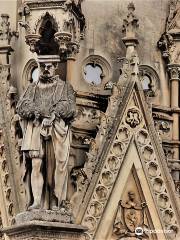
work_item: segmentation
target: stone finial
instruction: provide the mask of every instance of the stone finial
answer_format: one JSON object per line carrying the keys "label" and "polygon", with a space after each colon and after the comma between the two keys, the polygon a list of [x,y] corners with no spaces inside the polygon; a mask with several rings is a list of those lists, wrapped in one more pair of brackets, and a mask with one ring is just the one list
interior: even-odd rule
{"label": "stone finial", "polygon": [[126,19],[123,20],[123,31],[125,34],[125,38],[135,39],[136,37],[135,38],[136,29],[137,29],[139,25],[138,24],[138,19],[135,15],[134,13],[135,9],[134,3],[132,1],[130,4],[129,2],[128,9],[128,14],[126,18]]}
{"label": "stone finial", "polygon": [[11,31],[10,26],[9,15],[5,13],[3,13],[2,15],[1,13],[0,29],[0,37],[1,45],[2,45],[6,46],[10,44],[11,39],[13,36],[17,37],[19,36],[18,32],[14,31]]}
{"label": "stone finial", "polygon": [[138,39],[136,37],[136,29],[137,29],[139,25],[138,24],[138,19],[135,15],[134,13],[135,9],[134,3],[130,2],[128,6],[128,14],[126,18],[126,19],[123,20],[123,30],[121,30],[125,33],[125,37],[121,39],[124,43],[127,49],[126,54],[126,58],[129,59],[134,55],[136,45],[138,44]]}

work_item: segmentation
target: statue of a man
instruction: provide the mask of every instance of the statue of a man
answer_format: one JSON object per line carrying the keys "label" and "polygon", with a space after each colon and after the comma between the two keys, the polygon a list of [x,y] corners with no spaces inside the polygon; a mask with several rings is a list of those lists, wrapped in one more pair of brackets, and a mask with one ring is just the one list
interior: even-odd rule
{"label": "statue of a man", "polygon": [[74,117],[75,113],[75,93],[71,85],[66,81],[61,80],[58,75],[55,75],[58,61],[57,56],[45,56],[39,56],[39,78],[38,82],[31,83],[27,88],[17,105],[17,112],[21,119],[21,125],[23,133],[23,137],[21,150],[22,150],[24,159],[25,169],[24,179],[28,186],[29,193],[27,192],[29,196],[29,210],[34,209],[40,209],[45,202],[48,203],[48,209],[57,210],[66,199],[68,175],[67,167],[69,155],[71,138],[71,133],[69,128],[70,124]]}

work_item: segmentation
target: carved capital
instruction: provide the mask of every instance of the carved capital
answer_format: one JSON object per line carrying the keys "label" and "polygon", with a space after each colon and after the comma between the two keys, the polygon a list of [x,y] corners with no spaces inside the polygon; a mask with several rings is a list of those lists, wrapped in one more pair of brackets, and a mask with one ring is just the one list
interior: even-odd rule
{"label": "carved capital", "polygon": [[30,47],[30,51],[35,52],[37,50],[36,47],[37,42],[40,40],[40,35],[38,34],[27,34],[29,35],[25,36],[26,40],[26,42]]}
{"label": "carved capital", "polygon": [[79,51],[79,44],[77,42],[73,42],[72,39],[72,34],[69,32],[57,32],[56,34],[55,32],[54,38],[55,36],[55,41],[57,42],[59,46],[59,50],[61,54],[61,57],[64,58],[74,58],[75,56]]}
{"label": "carved capital", "polygon": [[169,74],[170,76],[170,80],[179,80],[180,66],[179,64],[169,64],[168,67]]}

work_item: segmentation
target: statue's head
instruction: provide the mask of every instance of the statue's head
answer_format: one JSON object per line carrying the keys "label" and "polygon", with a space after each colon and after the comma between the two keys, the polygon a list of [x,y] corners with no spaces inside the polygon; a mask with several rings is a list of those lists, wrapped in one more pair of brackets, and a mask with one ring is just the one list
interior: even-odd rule
{"label": "statue's head", "polygon": [[41,63],[39,64],[40,72],[40,77],[47,78],[47,79],[52,77],[55,76],[55,71],[57,67],[57,63]]}
{"label": "statue's head", "polygon": [[130,191],[128,192],[129,200],[134,201],[135,197],[135,193],[132,191]]}
{"label": "statue's head", "polygon": [[47,82],[53,77],[56,75],[56,70],[58,66],[58,62],[60,62],[60,60],[59,56],[55,55],[43,55],[38,57],[39,69],[39,80],[43,82]]}

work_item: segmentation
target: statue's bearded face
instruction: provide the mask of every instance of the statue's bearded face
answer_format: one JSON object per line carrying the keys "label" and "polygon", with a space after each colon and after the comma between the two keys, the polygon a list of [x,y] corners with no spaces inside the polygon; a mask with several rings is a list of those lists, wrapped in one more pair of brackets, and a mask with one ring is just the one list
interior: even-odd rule
{"label": "statue's bearded face", "polygon": [[55,77],[55,72],[57,64],[53,63],[55,64],[51,63],[40,63],[40,79],[45,81],[53,77],[54,75]]}

